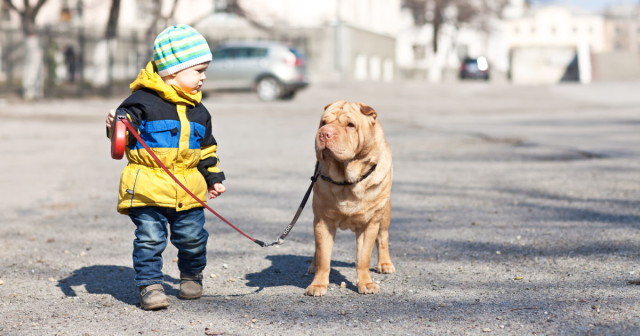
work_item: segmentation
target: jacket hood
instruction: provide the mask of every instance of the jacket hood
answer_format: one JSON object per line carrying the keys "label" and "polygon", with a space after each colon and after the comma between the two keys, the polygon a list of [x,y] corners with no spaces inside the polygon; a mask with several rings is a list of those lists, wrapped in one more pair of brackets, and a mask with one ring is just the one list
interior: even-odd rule
{"label": "jacket hood", "polygon": [[185,92],[175,85],[170,85],[166,84],[158,73],[155,64],[151,61],[147,63],[145,68],[140,71],[137,77],[130,85],[132,92],[145,88],[150,89],[158,93],[158,95],[164,99],[173,103],[183,103],[188,105],[195,106],[202,100],[202,94],[199,90],[196,94],[192,94]]}

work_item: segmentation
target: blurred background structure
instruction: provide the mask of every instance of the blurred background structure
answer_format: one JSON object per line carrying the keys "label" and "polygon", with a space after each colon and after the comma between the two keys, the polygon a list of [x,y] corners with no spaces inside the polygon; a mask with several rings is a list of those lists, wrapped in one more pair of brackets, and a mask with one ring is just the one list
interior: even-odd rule
{"label": "blurred background structure", "polygon": [[150,58],[152,42],[156,34],[169,24],[188,23],[203,33],[213,47],[229,40],[273,40],[283,42],[305,53],[312,83],[339,81],[388,81],[411,80],[438,82],[459,80],[462,65],[469,59],[486,59],[491,72],[490,81],[510,81],[516,84],[550,84],[565,81],[582,82],[640,79],[640,2],[632,0],[610,0],[608,5],[596,11],[563,5],[567,1],[539,0],[272,0],[28,0],[2,0],[0,10],[0,92],[35,99],[52,96],[110,95],[127,90],[127,85]]}

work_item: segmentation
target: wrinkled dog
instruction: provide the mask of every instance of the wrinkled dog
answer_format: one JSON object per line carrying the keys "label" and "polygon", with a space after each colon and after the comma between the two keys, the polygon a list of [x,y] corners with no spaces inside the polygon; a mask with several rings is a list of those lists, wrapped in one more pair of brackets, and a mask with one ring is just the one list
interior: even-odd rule
{"label": "wrinkled dog", "polygon": [[383,131],[375,110],[366,104],[341,101],[326,105],[315,140],[315,149],[319,166],[320,178],[313,188],[313,199],[315,254],[308,272],[315,273],[313,281],[306,289],[306,294],[312,296],[321,296],[326,294],[329,282],[331,256],[335,235],[338,228],[355,232],[356,238],[356,267],[358,292],[362,294],[379,293],[379,285],[373,281],[369,270],[373,246],[376,245],[378,253],[377,271],[383,273],[394,273],[395,269],[389,254],[388,235],[391,213],[390,195],[392,183],[392,158],[390,148],[384,137]]}

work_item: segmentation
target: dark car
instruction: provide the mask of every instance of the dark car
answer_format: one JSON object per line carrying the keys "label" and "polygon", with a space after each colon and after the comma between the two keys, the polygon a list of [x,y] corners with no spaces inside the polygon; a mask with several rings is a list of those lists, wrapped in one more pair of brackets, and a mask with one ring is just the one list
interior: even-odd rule
{"label": "dark car", "polygon": [[489,80],[490,74],[489,64],[486,57],[482,56],[477,58],[471,58],[467,57],[461,62],[459,76],[460,79],[476,79]]}
{"label": "dark car", "polygon": [[295,96],[296,92],[308,85],[308,77],[306,69],[306,61],[303,55],[297,50],[284,45],[278,42],[264,41],[255,41],[253,42],[228,42],[218,47],[213,50],[213,59],[206,73],[207,77],[206,89],[217,90],[254,90],[261,100],[268,101],[279,99],[289,100]]}

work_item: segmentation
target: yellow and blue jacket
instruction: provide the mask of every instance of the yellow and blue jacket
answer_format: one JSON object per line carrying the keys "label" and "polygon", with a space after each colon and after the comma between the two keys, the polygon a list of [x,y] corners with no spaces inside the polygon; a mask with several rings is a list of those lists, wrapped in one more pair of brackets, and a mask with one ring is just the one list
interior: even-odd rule
{"label": "yellow and blue jacket", "polygon": [[[157,73],[151,61],[130,85],[133,93],[117,108],[125,111],[130,122],[138,131],[141,137],[172,173],[201,200],[205,201],[208,187],[225,179],[224,173],[218,168],[217,143],[212,134],[211,115],[201,102],[201,92],[190,94],[165,83]],[[121,173],[118,204],[117,208],[120,213],[127,214],[130,207],[153,206],[174,208],[179,211],[202,206],[190,196],[159,166],[134,137],[130,134],[126,150],[126,156],[129,162]]]}

